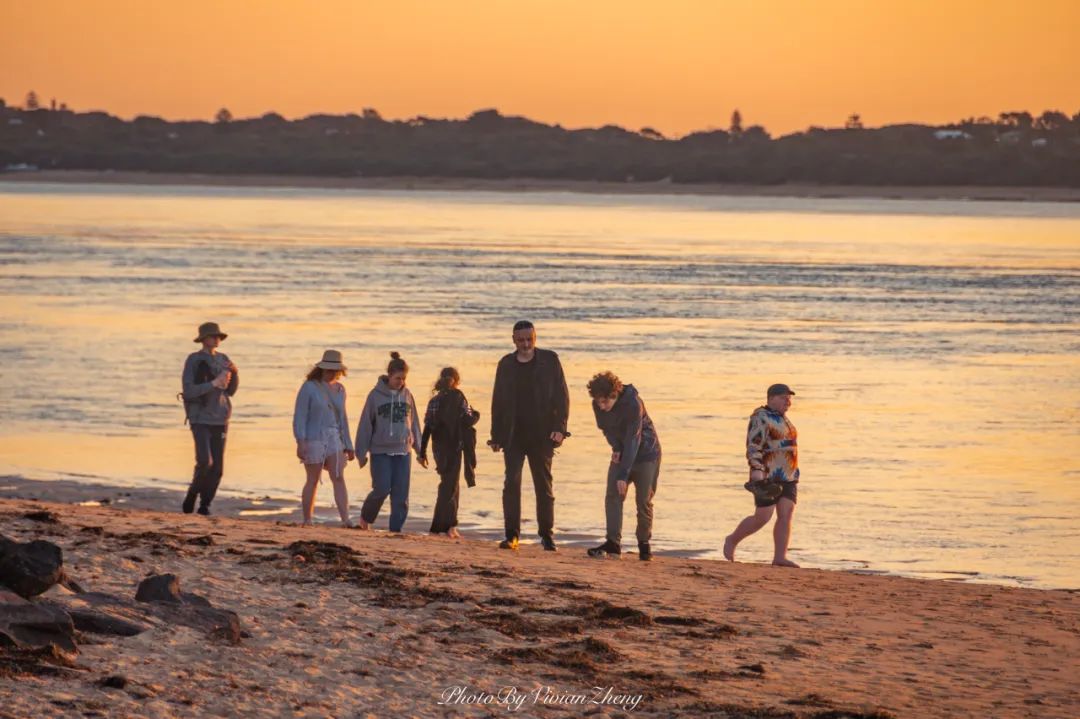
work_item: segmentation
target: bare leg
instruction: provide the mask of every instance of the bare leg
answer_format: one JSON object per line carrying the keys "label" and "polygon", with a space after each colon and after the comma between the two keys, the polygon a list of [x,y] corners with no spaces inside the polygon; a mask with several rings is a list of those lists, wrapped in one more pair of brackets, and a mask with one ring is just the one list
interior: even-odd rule
{"label": "bare leg", "polygon": [[353,525],[349,517],[349,504],[347,488],[343,476],[331,477],[333,485],[335,500],[343,526],[352,527]]}
{"label": "bare leg", "polygon": [[302,503],[303,525],[308,526],[312,525],[312,520],[316,491],[323,467],[321,464],[305,464],[306,478],[306,482],[302,494]]}
{"label": "bare leg", "polygon": [[779,566],[793,567],[798,568],[798,564],[786,558],[790,537],[795,503],[783,496],[777,503],[777,520],[774,526],[774,555],[773,564]]}
{"label": "bare leg", "polygon": [[758,507],[753,515],[745,517],[731,534],[725,540],[723,553],[725,558],[730,561],[734,561],[735,549],[740,542],[766,525],[771,520],[775,504],[765,507]]}

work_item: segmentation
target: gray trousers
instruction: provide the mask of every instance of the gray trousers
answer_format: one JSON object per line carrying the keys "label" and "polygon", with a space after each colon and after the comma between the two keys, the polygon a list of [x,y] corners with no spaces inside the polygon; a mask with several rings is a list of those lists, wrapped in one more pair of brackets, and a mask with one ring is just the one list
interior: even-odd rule
{"label": "gray trousers", "polygon": [[[628,481],[634,488],[637,517],[636,535],[639,544],[649,542],[651,538],[653,519],[653,498],[656,492],[661,459],[657,460],[635,463],[631,469]],[[605,502],[607,533],[606,538],[620,546],[623,520],[623,508],[624,500],[619,494],[617,486],[617,465],[611,464],[609,469]]]}

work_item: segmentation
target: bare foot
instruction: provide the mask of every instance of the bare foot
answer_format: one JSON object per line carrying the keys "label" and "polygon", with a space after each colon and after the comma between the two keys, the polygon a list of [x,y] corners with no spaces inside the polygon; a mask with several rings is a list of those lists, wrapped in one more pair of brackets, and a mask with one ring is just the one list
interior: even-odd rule
{"label": "bare foot", "polygon": [[774,559],[772,563],[774,566],[778,566],[795,568],[799,568],[800,565],[788,559],[784,558],[782,559]]}
{"label": "bare foot", "polygon": [[366,530],[370,529],[370,524],[362,518],[358,522],[357,528],[361,530]]}
{"label": "bare foot", "polygon": [[735,545],[732,541],[731,535],[725,538],[723,553],[724,558],[730,561],[734,562],[734,557]]}
{"label": "bare foot", "polygon": [[458,539],[462,536],[456,528],[457,527],[451,527],[447,534],[450,538],[454,539]]}
{"label": "bare foot", "polygon": [[302,524],[300,525],[303,527],[309,527],[313,526],[312,521],[310,520],[304,520]]}
{"label": "bare foot", "polygon": [[356,524],[350,520],[343,520],[342,523],[342,527],[348,529],[355,528]]}

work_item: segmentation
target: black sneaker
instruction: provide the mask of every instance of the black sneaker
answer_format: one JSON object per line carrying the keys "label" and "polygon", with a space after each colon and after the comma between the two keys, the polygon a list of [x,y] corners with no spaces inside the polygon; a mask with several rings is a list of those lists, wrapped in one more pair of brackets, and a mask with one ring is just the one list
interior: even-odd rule
{"label": "black sneaker", "polygon": [[513,550],[517,550],[519,546],[519,541],[517,537],[513,537],[504,540],[498,545],[500,549]]}
{"label": "black sneaker", "polygon": [[621,549],[619,545],[607,539],[602,545],[587,550],[588,556],[595,558],[613,557],[617,558],[621,556]]}
{"label": "black sneaker", "polygon": [[196,499],[197,499],[197,492],[189,489],[182,503],[182,512],[186,514],[190,514],[194,512]]}
{"label": "black sneaker", "polygon": [[200,506],[197,512],[200,515],[206,516],[210,516],[211,512],[207,506]]}
{"label": "black sneaker", "polygon": [[552,537],[546,536],[541,538],[541,543],[544,550],[553,552],[558,551],[554,541]]}
{"label": "black sneaker", "polygon": [[650,545],[649,543],[639,543],[638,547],[639,561],[651,561],[653,556]]}

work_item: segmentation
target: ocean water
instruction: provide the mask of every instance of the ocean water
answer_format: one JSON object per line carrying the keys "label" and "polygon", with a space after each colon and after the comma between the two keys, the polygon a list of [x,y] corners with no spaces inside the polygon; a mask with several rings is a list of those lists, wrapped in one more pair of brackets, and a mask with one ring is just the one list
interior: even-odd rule
{"label": "ocean water", "polygon": [[[751,508],[744,455],[745,422],[771,382],[785,381],[798,392],[789,416],[799,428],[802,477],[790,556],[805,566],[1040,587],[1080,587],[1080,441],[1080,206],[1062,204],[934,201],[801,199],[0,184],[0,473],[183,488],[191,474],[191,441],[178,400],[180,370],[199,322],[217,320],[230,335],[222,348],[242,370],[221,491],[256,495],[297,496],[303,480],[291,435],[292,402],[305,373],[329,346],[346,353],[349,414],[354,419],[393,349],[413,367],[408,381],[422,407],[441,366],[458,366],[466,394],[483,413],[478,434],[486,440],[494,365],[511,348],[511,325],[522,317],[538,324],[539,345],[560,352],[571,390],[570,438],[554,460],[557,531],[602,537],[604,480],[609,453],[594,423],[584,386],[594,372],[610,369],[638,388],[656,422],[665,453],[656,504],[655,548],[718,557],[723,538]],[[482,528],[501,528],[501,457],[483,450],[476,489],[462,489],[461,520]],[[410,514],[429,517],[438,477],[414,464]],[[772,554],[768,528],[742,544],[739,558],[765,562]],[[369,473],[351,464],[345,473],[357,508],[370,483]],[[526,537],[534,532],[531,484],[526,477],[523,501]],[[328,486],[321,488],[320,516],[334,517]],[[623,535],[632,544],[633,518],[629,501]]]}

